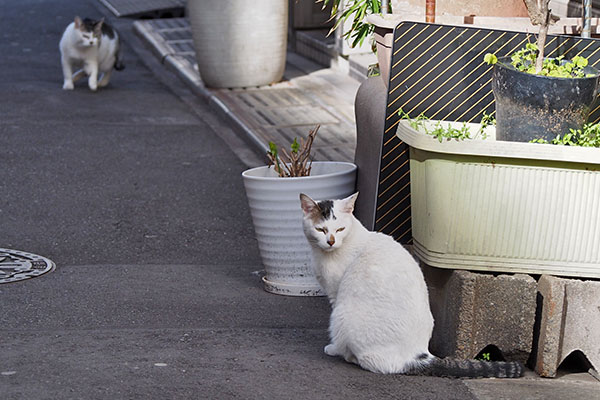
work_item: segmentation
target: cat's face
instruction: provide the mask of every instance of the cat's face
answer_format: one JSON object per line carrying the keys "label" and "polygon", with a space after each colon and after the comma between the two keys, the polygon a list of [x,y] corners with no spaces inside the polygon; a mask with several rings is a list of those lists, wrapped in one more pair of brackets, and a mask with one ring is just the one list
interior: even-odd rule
{"label": "cat's face", "polygon": [[308,196],[304,194],[300,194],[301,205],[304,213],[303,225],[305,234],[309,242],[326,252],[333,251],[342,247],[344,240],[351,231],[353,219],[352,214],[355,200],[358,194],[357,193],[345,199],[339,200],[327,200],[316,202]]}
{"label": "cat's face", "polygon": [[75,31],[79,36],[79,42],[81,46],[90,47],[99,45],[100,37],[101,39],[103,19],[99,21],[95,21],[87,19],[81,20],[78,16],[75,19]]}

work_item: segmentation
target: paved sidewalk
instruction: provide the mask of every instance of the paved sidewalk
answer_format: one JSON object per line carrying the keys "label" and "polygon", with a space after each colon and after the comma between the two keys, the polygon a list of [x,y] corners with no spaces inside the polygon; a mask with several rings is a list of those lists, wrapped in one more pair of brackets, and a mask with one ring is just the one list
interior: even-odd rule
{"label": "paved sidewalk", "polygon": [[286,147],[296,137],[303,137],[318,123],[321,127],[314,145],[315,160],[353,161],[356,139],[356,131],[354,119],[354,99],[360,82],[333,68],[324,68],[292,52],[288,53],[286,68],[282,82],[267,86],[241,89],[209,89],[205,87],[198,73],[190,26],[187,18],[170,18],[172,19],[140,20],[134,22],[134,29],[152,49],[156,56],[182,78],[201,96],[208,100],[212,107],[236,125],[261,151],[266,152],[269,140]]}

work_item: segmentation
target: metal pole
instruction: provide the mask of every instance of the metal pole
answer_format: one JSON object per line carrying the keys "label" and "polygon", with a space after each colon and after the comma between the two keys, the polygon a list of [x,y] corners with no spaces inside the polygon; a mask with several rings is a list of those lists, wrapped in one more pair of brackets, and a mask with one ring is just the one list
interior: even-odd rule
{"label": "metal pole", "polygon": [[435,9],[436,1],[434,0],[426,0],[426,22],[430,23],[434,23],[435,21]]}
{"label": "metal pole", "polygon": [[584,38],[590,38],[591,36],[591,16],[592,0],[583,0],[583,27],[581,36]]}
{"label": "metal pole", "polygon": [[387,0],[381,0],[381,10],[382,14],[388,14],[389,12],[389,1]]}

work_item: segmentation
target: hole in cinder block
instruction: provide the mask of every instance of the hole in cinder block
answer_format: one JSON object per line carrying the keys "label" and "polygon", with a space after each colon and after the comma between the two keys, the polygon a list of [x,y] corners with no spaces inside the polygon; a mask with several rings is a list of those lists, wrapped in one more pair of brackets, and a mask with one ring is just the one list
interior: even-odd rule
{"label": "hole in cinder block", "polygon": [[536,305],[535,318],[533,327],[533,331],[532,350],[528,359],[527,364],[530,368],[534,369],[536,362],[538,352],[539,344],[539,339],[541,328],[541,323],[543,308],[543,303],[544,299],[541,293],[537,291],[536,300]]}
{"label": "hole in cinder block", "polygon": [[498,347],[492,344],[489,344],[482,349],[475,357],[475,359],[489,361],[505,361],[505,357]]}
{"label": "hole in cinder block", "polygon": [[592,367],[592,365],[583,352],[579,350],[575,350],[568,355],[560,364],[557,370],[558,373],[574,373],[585,372],[589,371]]}

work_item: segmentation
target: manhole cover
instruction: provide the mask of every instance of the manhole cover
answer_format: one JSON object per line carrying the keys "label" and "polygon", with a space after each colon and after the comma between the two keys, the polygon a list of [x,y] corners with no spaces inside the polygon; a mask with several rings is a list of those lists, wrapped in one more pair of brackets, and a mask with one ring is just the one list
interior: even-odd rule
{"label": "manhole cover", "polygon": [[36,277],[51,271],[55,268],[55,263],[45,257],[21,251],[0,248],[0,284],[9,283]]}

